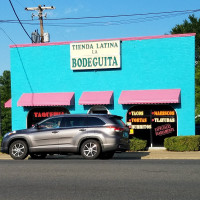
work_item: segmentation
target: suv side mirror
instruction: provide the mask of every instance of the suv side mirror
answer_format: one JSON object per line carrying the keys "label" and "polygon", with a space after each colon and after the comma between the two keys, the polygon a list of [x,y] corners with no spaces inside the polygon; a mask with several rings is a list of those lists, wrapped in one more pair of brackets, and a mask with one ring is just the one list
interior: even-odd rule
{"label": "suv side mirror", "polygon": [[39,124],[35,124],[34,128],[39,129],[40,128]]}

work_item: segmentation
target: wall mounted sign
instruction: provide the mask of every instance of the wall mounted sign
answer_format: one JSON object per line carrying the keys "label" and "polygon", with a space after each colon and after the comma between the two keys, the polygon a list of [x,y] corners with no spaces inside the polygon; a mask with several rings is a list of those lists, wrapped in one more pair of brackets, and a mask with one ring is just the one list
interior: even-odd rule
{"label": "wall mounted sign", "polygon": [[109,41],[103,41],[93,42],[75,43],[71,43],[70,46],[70,60],[71,70],[81,70],[102,69],[112,69],[119,68],[121,67],[120,58],[120,41],[118,40],[113,40]]}
{"label": "wall mounted sign", "polygon": [[69,115],[69,111],[64,107],[40,107],[38,108],[34,108],[30,111],[29,112],[27,118],[27,128],[29,128],[33,126],[35,124],[45,119],[45,118],[54,116],[63,114],[68,113]]}
{"label": "wall mounted sign", "polygon": [[53,116],[65,114],[64,112],[34,112],[33,114],[35,118],[40,118],[43,117],[41,118],[45,117],[44,118],[48,117],[52,117]]}
{"label": "wall mounted sign", "polygon": [[173,128],[171,124],[165,124],[160,126],[159,126],[155,128],[155,135],[158,136],[169,134],[174,132],[175,130],[174,126]]}

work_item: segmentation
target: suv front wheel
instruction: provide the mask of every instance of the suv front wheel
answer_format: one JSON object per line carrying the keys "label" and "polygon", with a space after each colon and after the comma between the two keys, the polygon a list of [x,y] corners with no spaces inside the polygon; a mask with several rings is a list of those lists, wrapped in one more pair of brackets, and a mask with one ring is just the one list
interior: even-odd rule
{"label": "suv front wheel", "polygon": [[26,158],[28,154],[28,148],[27,144],[23,141],[22,140],[19,140],[15,141],[11,144],[9,149],[9,153],[12,158],[16,160],[22,160]]}
{"label": "suv front wheel", "polygon": [[81,154],[84,158],[89,159],[94,159],[98,158],[98,157],[100,154],[101,150],[99,142],[95,140],[89,139],[91,140],[86,140],[81,146]]}

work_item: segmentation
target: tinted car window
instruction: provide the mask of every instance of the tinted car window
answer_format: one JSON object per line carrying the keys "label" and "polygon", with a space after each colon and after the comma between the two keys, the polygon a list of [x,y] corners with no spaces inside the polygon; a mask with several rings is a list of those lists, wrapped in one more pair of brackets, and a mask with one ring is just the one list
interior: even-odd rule
{"label": "tinted car window", "polygon": [[73,127],[76,126],[74,127],[79,126],[84,126],[84,121],[85,119],[81,117],[64,117],[61,124],[61,127]]}
{"label": "tinted car window", "polygon": [[88,126],[92,126],[105,125],[105,122],[98,118],[94,117],[88,117],[86,118],[85,119],[85,125]]}
{"label": "tinted car window", "polygon": [[113,124],[116,124],[120,126],[120,127],[124,127],[125,126],[124,122],[119,118],[113,117],[109,119],[113,122],[115,123]]}
{"label": "tinted car window", "polygon": [[48,120],[47,120],[41,123],[39,123],[39,127],[42,129],[58,128],[59,128],[61,123],[62,118],[53,118]]}

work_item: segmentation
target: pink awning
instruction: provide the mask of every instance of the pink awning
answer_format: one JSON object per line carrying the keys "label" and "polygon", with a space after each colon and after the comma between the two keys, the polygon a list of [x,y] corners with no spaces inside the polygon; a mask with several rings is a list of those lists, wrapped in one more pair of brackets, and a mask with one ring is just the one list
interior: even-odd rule
{"label": "pink awning", "polygon": [[79,100],[79,104],[82,105],[98,105],[113,104],[113,91],[98,91],[94,92],[83,92]]}
{"label": "pink awning", "polygon": [[11,108],[12,106],[12,100],[10,98],[6,103],[5,101],[4,107],[7,108]]}
{"label": "pink awning", "polygon": [[17,106],[65,106],[74,105],[74,92],[64,92],[62,93],[26,93],[22,94],[22,95],[17,103]]}
{"label": "pink awning", "polygon": [[159,90],[140,90],[122,91],[122,92],[119,98],[119,104],[157,104],[176,103],[180,103],[180,89],[163,89]]}

